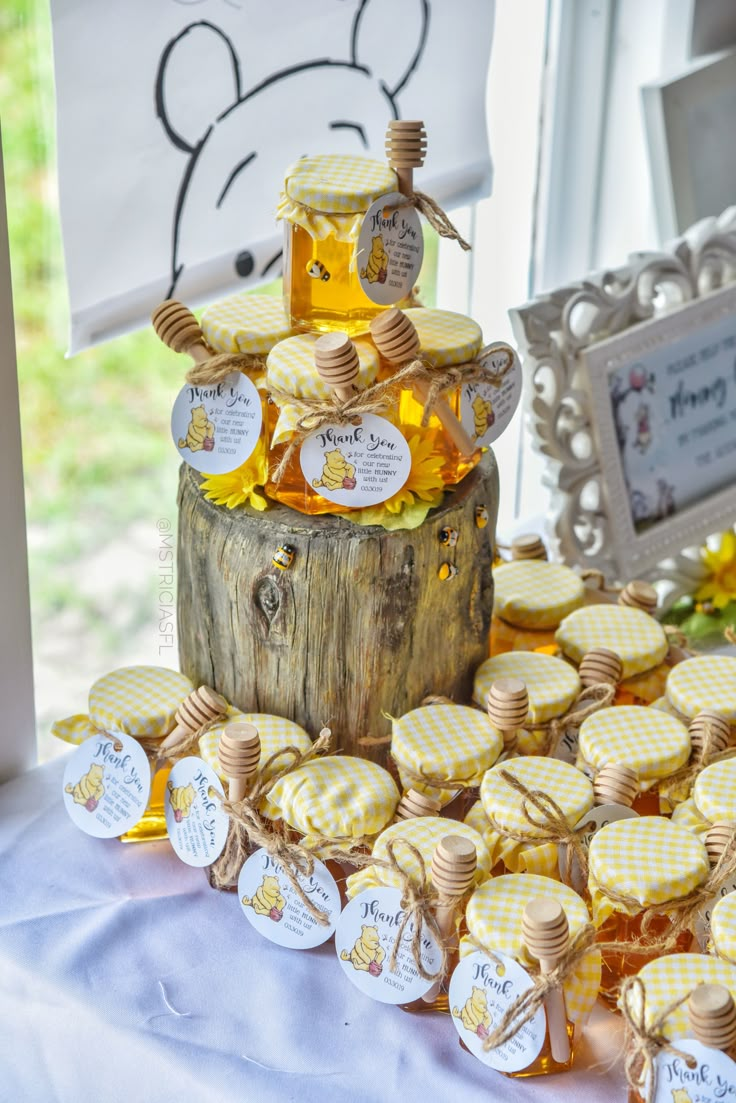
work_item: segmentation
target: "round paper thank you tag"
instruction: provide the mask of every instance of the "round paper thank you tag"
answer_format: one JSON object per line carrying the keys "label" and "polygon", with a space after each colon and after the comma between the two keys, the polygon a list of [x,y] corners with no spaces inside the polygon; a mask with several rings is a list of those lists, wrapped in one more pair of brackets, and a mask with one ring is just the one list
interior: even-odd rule
{"label": "round paper thank you tag", "polygon": [[461,385],[460,417],[462,424],[475,444],[480,447],[488,447],[501,436],[510,422],[518,406],[522,389],[522,374],[519,358],[510,346],[500,343],[489,347],[478,361],[486,368],[502,376],[498,386],[483,381],[471,382]]}
{"label": "round paper thank you tag", "polygon": [[122,733],[101,733],[86,740],[70,757],[64,773],[64,800],[67,811],[74,823],[86,833],[97,838],[112,838],[120,836],[135,826],[144,815],[148,802],[151,784],[151,770],[145,751],[135,739]]}
{"label": "round paper thank you tag", "polygon": [[338,505],[360,508],[376,505],[388,500],[402,488],[411,471],[411,453],[407,441],[398,429],[386,419],[372,414],[361,415],[361,425],[345,425],[329,424],[309,435],[302,444],[300,452],[301,469],[307,483],[322,496]]}
{"label": "round paper thank you tag", "polygon": [[223,851],[227,837],[229,820],[221,805],[224,792],[218,776],[200,757],[192,756],[180,760],[172,767],[167,783],[164,801],[167,829],[170,841],[177,855],[184,863],[196,867],[203,867],[215,861]]}
{"label": "round paper thank you tag", "polygon": [[324,864],[315,858],[313,872],[309,877],[297,873],[297,878],[305,893],[315,906],[328,917],[327,925],[320,923],[311,914],[285,874],[283,867],[264,850],[260,849],[247,859],[241,870],[238,883],[238,894],[244,914],[255,929],[270,941],[287,948],[310,949],[322,944],[330,938],[335,928],[340,912],[340,898],[336,882]]}
{"label": "round paper thank you tag", "polygon": [[417,212],[399,192],[382,195],[369,208],[362,223],[356,250],[356,264],[361,287],[371,301],[384,306],[391,305],[410,295],[415,284],[422,264],[424,247],[422,228]]}
{"label": "round paper thank you tag", "polygon": [[[404,912],[401,906],[402,891],[391,888],[377,888],[361,892],[347,904],[340,917],[335,936],[335,948],[341,965],[349,980],[364,993],[378,1002],[399,1005],[421,998],[434,984],[422,978],[416,967],[412,951],[414,921],[409,920],[402,935],[394,971],[388,967]],[[421,936],[421,963],[426,972],[435,974],[440,968],[442,956],[441,950],[433,933],[424,924]]]}
{"label": "round paper thank you tag", "polygon": [[[656,1056],[657,1074],[653,1103],[715,1103],[736,1098],[736,1063],[721,1050],[704,1045],[692,1038],[673,1040],[677,1052],[662,1051]],[[689,1055],[694,1061],[688,1062],[685,1055]]]}
{"label": "round paper thank you tag", "polygon": [[517,998],[533,987],[533,981],[529,973],[515,960],[501,953],[495,955],[496,960],[477,950],[461,960],[451,976],[449,988],[449,997],[452,1020],[462,1040],[471,1053],[487,1066],[505,1072],[521,1071],[531,1065],[541,1051],[544,1044],[546,1031],[546,1016],[543,1007],[503,1045],[490,1049],[484,1049],[484,1041],[501,1022],[507,1010]]}
{"label": "round paper thank you tag", "polygon": [[239,371],[234,371],[218,384],[196,386],[189,384],[183,387],[176,398],[172,412],[171,425],[172,436],[180,456],[197,471],[213,475],[225,474],[235,470],[249,458],[258,443],[262,420],[261,402],[257,389],[247,375]]}

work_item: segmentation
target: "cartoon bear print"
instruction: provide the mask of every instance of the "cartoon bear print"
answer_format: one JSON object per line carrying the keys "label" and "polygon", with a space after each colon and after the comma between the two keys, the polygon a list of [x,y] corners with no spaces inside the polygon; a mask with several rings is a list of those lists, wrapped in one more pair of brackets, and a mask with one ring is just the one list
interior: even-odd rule
{"label": "cartoon bear print", "polygon": [[371,251],[366,266],[360,270],[360,277],[371,283],[379,282],[384,283],[386,279],[388,263],[389,258],[385,248],[382,236],[380,234],[373,237]]}
{"label": "cartoon bear print", "polygon": [[210,451],[214,448],[214,425],[208,418],[204,405],[192,408],[190,424],[187,429],[186,438],[179,438],[178,443],[179,449],[189,448],[193,453],[201,450]]}
{"label": "cartoon bear print", "polygon": [[385,957],[385,951],[381,945],[377,929],[375,926],[362,925],[361,934],[356,941],[351,951],[342,950],[340,956],[342,961],[350,961],[354,969],[367,972],[376,977],[382,973],[382,963]]}
{"label": "cartoon bear print", "polygon": [[[245,86],[242,61],[232,41],[218,26],[205,20],[191,23],[163,47],[155,82],[156,111],[168,140],[183,156],[181,181],[174,205],[170,260],[170,281],[165,297],[189,298],[200,294],[204,265],[211,283],[211,258],[226,258],[217,278],[223,289],[256,272],[263,277],[279,275],[281,253],[249,237],[261,229],[267,212],[273,209],[286,167],[302,156],[326,153],[355,154],[382,149],[388,119],[399,117],[398,97],[421,62],[429,26],[430,0],[402,0],[401,25],[397,27],[395,0],[361,0],[355,13],[345,59],[318,56],[275,72],[249,88]],[[190,108],[193,83],[220,89],[220,101],[211,120],[201,121]],[[279,129],[279,144],[263,141],[263,119]]]}
{"label": "cartoon bear print", "polygon": [[87,771],[75,785],[67,784],[64,791],[72,796],[74,803],[81,805],[91,812],[96,809],[105,792],[103,784],[103,765],[92,763]]}
{"label": "cartoon bear print", "polygon": [[245,908],[250,906],[257,915],[266,916],[275,922],[279,922],[283,917],[283,910],[286,902],[281,890],[277,877],[270,875],[264,875],[263,880],[253,897],[243,896],[241,902]]}
{"label": "cartoon bear print", "polygon": [[455,1007],[452,1011],[453,1017],[460,1019],[465,1029],[481,1038],[488,1036],[491,1019],[487,1006],[487,998],[486,991],[482,988],[473,985],[471,994],[466,1001],[462,1009]]}
{"label": "cartoon bear print", "polygon": [[190,783],[185,786],[174,787],[169,780],[167,785],[171,806],[174,812],[174,818],[177,823],[181,822],[189,816],[193,804],[196,798],[196,794],[193,785]]}
{"label": "cartoon bear print", "polygon": [[356,485],[354,465],[348,462],[338,448],[324,453],[325,461],[321,477],[312,481],[312,485],[315,489],[323,487],[333,491],[340,489],[354,489]]}
{"label": "cartoon bear print", "polygon": [[474,438],[477,439],[481,438],[493,424],[495,420],[495,416],[491,402],[485,399],[478,393],[472,403],[474,422]]}

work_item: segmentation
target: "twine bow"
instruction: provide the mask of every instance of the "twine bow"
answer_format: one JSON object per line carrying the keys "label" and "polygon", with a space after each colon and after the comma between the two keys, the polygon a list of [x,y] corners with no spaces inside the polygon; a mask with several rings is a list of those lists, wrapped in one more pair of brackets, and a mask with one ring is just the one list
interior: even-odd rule
{"label": "twine bow", "polygon": [[422,192],[414,190],[412,194],[407,200],[407,204],[416,208],[426,219],[439,236],[447,239],[456,240],[464,251],[471,251],[471,246],[460,234],[443,209],[433,198]]}
{"label": "twine bow", "polygon": [[241,371],[245,372],[253,370],[265,371],[265,362],[253,354],[227,352],[216,354],[206,361],[194,364],[186,373],[186,381],[194,386],[215,385],[223,380],[234,371]]}
{"label": "twine bow", "polygon": [[[412,921],[411,951],[415,966],[421,977],[428,982],[436,982],[445,976],[447,968],[447,952],[433,908],[437,902],[437,896],[430,888],[425,863],[419,850],[405,838],[399,837],[387,843],[387,860],[367,858],[364,864],[389,869],[401,879],[401,907],[403,912],[389,960],[389,971],[395,972],[398,955],[408,925]],[[427,972],[422,961],[422,931],[425,924],[436,937],[441,950],[440,968],[434,973]],[[400,865],[395,852],[398,845],[404,846],[418,863],[420,871],[419,879],[412,878]]]}
{"label": "twine bow", "polygon": [[616,687],[606,683],[596,683],[584,689],[563,715],[541,723],[535,721],[530,724],[534,731],[543,731],[548,734],[544,745],[537,753],[542,756],[552,756],[565,732],[571,728],[579,728],[585,719],[597,711],[612,704],[616,694]]}
{"label": "twine bow", "polygon": [[639,1094],[645,1087],[647,1103],[654,1103],[657,1085],[657,1069],[656,1058],[663,1051],[678,1056],[690,1066],[693,1060],[692,1056],[675,1047],[666,1037],[663,1032],[664,1023],[673,1012],[689,999],[692,990],[671,1004],[653,1018],[650,1025],[646,1025],[646,986],[640,976],[626,978],[621,988],[620,1005],[626,1028],[626,1054],[624,1067],[628,1085]]}
{"label": "twine bow", "polygon": [[[226,714],[222,713],[203,723],[199,728],[189,733],[184,733],[177,742],[168,746],[165,753],[162,757],[171,761],[184,757],[194,750],[198,751],[200,738],[221,721]],[[156,747],[152,743],[151,748],[152,753],[156,756]]]}
{"label": "twine bow", "polygon": [[[493,817],[489,817],[493,830],[503,837],[521,843],[535,845],[550,843],[565,847],[563,881],[571,887],[573,858],[578,860],[582,876],[587,884],[588,870],[588,853],[579,834],[571,828],[563,810],[549,794],[542,790],[529,788],[509,771],[502,768],[500,775],[506,784],[522,797],[521,812],[528,824],[534,829],[533,833],[514,830],[503,826]],[[530,810],[530,806],[539,813],[540,818],[535,818]]]}

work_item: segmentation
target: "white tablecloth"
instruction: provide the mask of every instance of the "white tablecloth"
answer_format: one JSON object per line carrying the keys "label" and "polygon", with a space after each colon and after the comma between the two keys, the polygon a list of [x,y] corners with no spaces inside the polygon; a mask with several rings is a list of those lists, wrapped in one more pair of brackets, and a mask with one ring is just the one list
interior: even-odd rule
{"label": "white tablecloth", "polygon": [[244,919],[235,894],[219,894],[209,888],[204,873],[181,864],[167,843],[128,845],[86,837],[68,819],[61,800],[63,758],[0,787],[0,1100],[15,1103],[205,1103],[287,1103],[378,1103],[438,1100],[597,1103],[625,1100],[620,1055],[620,1022],[603,1009],[594,1012],[577,1069],[570,1074],[514,1081],[487,1069],[460,1048],[457,1033],[447,1018],[436,1014],[410,1015],[364,998],[343,976],[331,942],[315,951],[288,951],[262,940]]}

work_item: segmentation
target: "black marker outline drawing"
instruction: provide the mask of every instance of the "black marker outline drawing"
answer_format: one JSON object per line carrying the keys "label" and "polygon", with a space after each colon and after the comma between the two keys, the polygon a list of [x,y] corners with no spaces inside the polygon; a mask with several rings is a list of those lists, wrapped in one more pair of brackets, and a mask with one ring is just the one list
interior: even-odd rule
{"label": "black marker outline drawing", "polygon": [[[352,25],[348,61],[320,57],[278,70],[243,93],[240,57],[232,41],[224,31],[208,20],[200,20],[187,25],[165,45],[160,57],[155,82],[155,109],[166,136],[173,146],[188,156],[175,199],[170,252],[170,284],[165,297],[172,297],[186,266],[181,257],[181,230],[190,184],[201,157],[217,128],[245,104],[280,82],[292,80],[300,74],[319,69],[359,73],[375,85],[387,108],[386,118],[400,116],[397,98],[416,71],[424,52],[429,28],[431,0],[416,0],[420,21],[420,30],[415,47],[397,81],[391,86],[360,58],[360,33],[366,13],[377,0],[360,0]],[[197,141],[188,140],[171,121],[166,101],[166,78],[172,58],[180,44],[195,30],[204,30],[221,38],[232,68],[234,99],[206,128]],[[354,130],[362,149],[367,148],[366,119],[345,118],[345,101],[337,96],[335,106],[340,115],[326,124],[333,130]],[[219,210],[234,182],[258,157],[257,149],[244,154],[241,146],[237,151],[238,158],[218,192],[215,207]],[[233,261],[236,273],[244,278],[251,275],[257,262],[250,250],[245,249],[235,255]],[[278,275],[276,268],[281,257],[280,250],[261,267],[260,276]]]}

